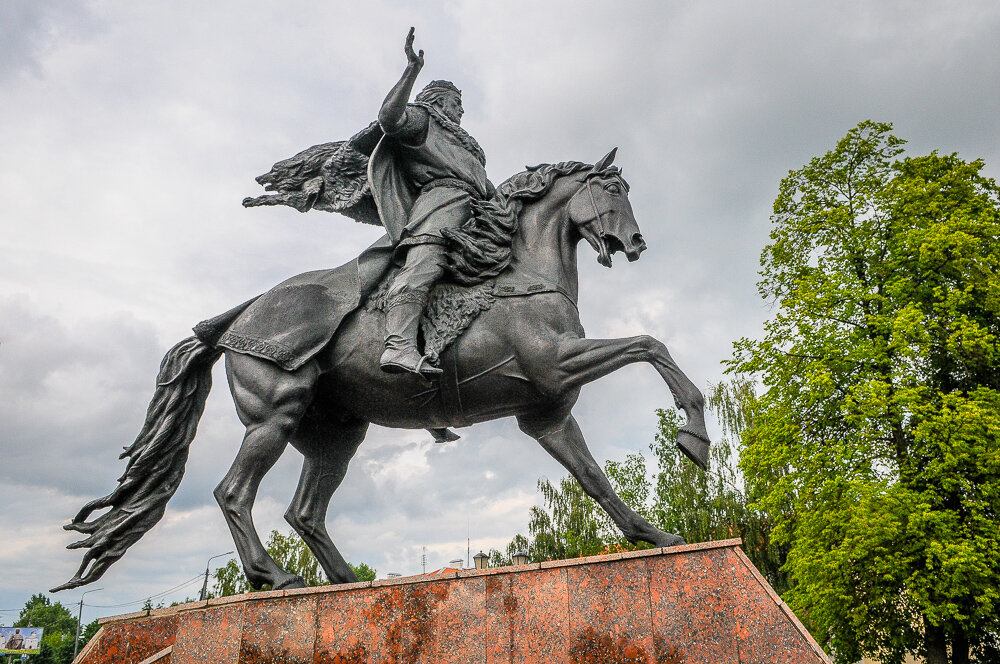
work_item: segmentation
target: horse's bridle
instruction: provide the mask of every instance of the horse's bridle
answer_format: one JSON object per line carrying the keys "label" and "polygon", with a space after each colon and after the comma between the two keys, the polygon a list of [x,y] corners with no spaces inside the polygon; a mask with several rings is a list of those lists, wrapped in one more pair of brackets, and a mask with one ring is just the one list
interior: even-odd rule
{"label": "horse's bridle", "polygon": [[596,172],[592,171],[585,177],[584,182],[571,199],[571,200],[585,188],[586,189],[594,211],[598,232],[598,237],[603,238],[606,234],[601,213],[592,190],[591,181],[603,175],[605,171]]}

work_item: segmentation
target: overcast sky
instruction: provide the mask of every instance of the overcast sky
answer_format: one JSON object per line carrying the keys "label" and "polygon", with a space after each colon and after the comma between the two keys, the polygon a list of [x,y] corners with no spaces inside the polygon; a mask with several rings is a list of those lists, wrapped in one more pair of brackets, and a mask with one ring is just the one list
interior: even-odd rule
{"label": "overcast sky", "polygon": [[[110,492],[123,468],[117,454],[139,431],[160,358],[189,328],[299,272],[342,264],[379,236],[378,231],[336,215],[283,208],[242,209],[242,197],[262,193],[253,179],[275,162],[315,143],[344,139],[370,122],[405,64],[402,42],[411,24],[427,60],[418,87],[434,78],[451,79],[464,91],[465,125],[487,151],[489,176],[497,183],[528,164],[573,159],[594,162],[615,145],[648,248],[640,261],[604,269],[588,246],[581,245],[580,312],[589,337],[655,334],[699,387],[719,381],[734,339],[756,335],[768,311],[756,294],[758,258],[768,236],[770,207],[782,176],[824,151],[864,118],[892,122],[913,155],[936,150],[985,160],[991,177],[1000,171],[1000,6],[993,0],[950,2],[476,2],[352,2],[2,0],[0,18],[0,611],[21,607],[28,596],[69,579],[81,554],[62,548],[75,538],[60,527],[87,501]],[[385,572],[417,573],[423,545],[432,569],[471,552],[502,545],[525,527],[539,477],[557,479],[566,473],[509,420],[463,430],[459,443],[435,446],[426,433],[372,429],[331,506],[327,524],[345,557]],[[184,480],[162,522],[104,575],[87,604],[118,605],[169,589],[199,574],[209,556],[234,548],[211,491],[229,467],[242,436],[220,364]],[[599,462],[649,448],[655,429],[654,409],[672,404],[667,389],[649,366],[636,364],[585,388],[575,413]],[[255,513],[258,531],[290,530],[281,517],[295,487],[301,458],[290,448],[261,486]],[[133,609],[86,608],[84,620]],[[197,594],[195,583],[165,597],[167,601]],[[79,600],[77,589],[56,596],[66,604]]]}

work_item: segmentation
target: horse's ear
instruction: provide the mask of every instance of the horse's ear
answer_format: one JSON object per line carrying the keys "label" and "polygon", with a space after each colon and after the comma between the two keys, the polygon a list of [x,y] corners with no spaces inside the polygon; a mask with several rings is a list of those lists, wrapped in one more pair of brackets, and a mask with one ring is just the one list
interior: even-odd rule
{"label": "horse's ear", "polygon": [[596,164],[593,169],[594,172],[601,172],[607,169],[613,162],[617,152],[618,147],[615,147]]}

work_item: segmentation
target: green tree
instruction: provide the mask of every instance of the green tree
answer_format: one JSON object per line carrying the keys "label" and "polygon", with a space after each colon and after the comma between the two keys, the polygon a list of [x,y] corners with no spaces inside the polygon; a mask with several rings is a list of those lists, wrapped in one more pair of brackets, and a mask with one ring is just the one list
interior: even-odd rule
{"label": "green tree", "polygon": [[[687,460],[676,446],[677,431],[682,422],[674,410],[658,410],[659,426],[651,449],[658,466],[654,474],[650,508],[637,510],[660,529],[681,534],[689,543],[739,537],[746,554],[777,592],[784,593],[788,587],[787,574],[782,570],[788,551],[772,537],[775,520],[767,510],[749,504],[743,478],[737,468],[737,455],[742,446],[742,435],[756,408],[756,396],[751,382],[743,376],[711,387],[707,395],[708,408],[714,412],[724,435],[712,443],[710,471],[703,472]],[[616,488],[623,488],[625,477],[610,463],[608,470]]]}
{"label": "green tree", "polygon": [[[722,438],[714,442],[710,452],[711,457],[710,472],[704,472],[688,461],[675,445],[677,431],[683,422],[675,410],[657,410],[659,425],[652,451],[657,461],[657,470],[654,476],[651,516],[654,524],[661,529],[679,534],[691,543],[735,537],[741,534],[741,522],[746,518],[746,509],[732,460],[732,452],[728,439]],[[624,480],[613,465],[609,469],[616,485],[621,486]]]}
{"label": "green tree", "polygon": [[765,387],[743,432],[742,466],[752,503],[774,520],[772,536],[787,550],[786,572],[792,585],[784,597],[840,662],[855,662],[862,656],[899,663],[907,652],[920,653],[930,664],[995,660],[994,642],[1000,626],[1000,378],[1000,193],[994,181],[982,176],[983,163],[940,154],[901,159],[903,144],[885,123],[862,122],[825,154],[784,178],[774,208],[771,242],[763,251],[759,291],[775,310],[760,340],[737,341],[730,370],[759,377]]}
{"label": "green tree", "polygon": [[[46,595],[39,593],[32,596],[21,611],[18,619],[12,626],[19,627],[34,626],[42,627],[44,631],[39,654],[29,656],[32,664],[70,664],[73,657],[73,650],[77,626],[77,619],[69,609],[58,602],[53,603]],[[79,648],[82,648],[98,630],[99,626],[96,619],[81,631]]]}
{"label": "green tree", "polygon": [[377,570],[362,562],[356,565],[351,563],[347,563],[355,573],[359,581],[372,581],[376,580],[377,574]]}
{"label": "green tree", "polygon": [[600,553],[606,549],[611,539],[610,533],[612,526],[608,517],[592,498],[587,495],[572,477],[565,477],[554,483],[547,479],[539,480],[537,487],[544,502],[544,508],[534,506],[530,509],[529,528],[532,538],[529,548],[531,558],[542,560],[572,558]]}
{"label": "green tree", "polygon": [[53,603],[47,596],[41,593],[37,593],[30,598],[20,612],[18,619],[13,626],[22,627],[30,625],[44,628],[47,633],[67,632],[75,634],[77,620],[70,610],[58,602]]}
{"label": "green tree", "polygon": [[[285,535],[274,529],[268,539],[265,548],[277,564],[291,573],[299,575],[308,586],[329,585],[317,559],[301,538],[293,532]],[[231,559],[227,564],[215,569],[213,576],[215,581],[211,597],[221,597],[255,591],[250,585],[238,563]],[[360,580],[375,580],[376,571],[363,562],[357,565],[349,564]],[[269,589],[265,586],[262,590]]]}

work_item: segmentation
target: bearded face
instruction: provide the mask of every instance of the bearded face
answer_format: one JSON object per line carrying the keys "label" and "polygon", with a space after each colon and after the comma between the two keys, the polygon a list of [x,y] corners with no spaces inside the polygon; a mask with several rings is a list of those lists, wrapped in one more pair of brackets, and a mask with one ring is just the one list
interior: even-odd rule
{"label": "bearded face", "polygon": [[457,124],[460,124],[464,111],[461,100],[461,95],[454,93],[449,93],[444,95],[433,103],[446,117]]}

